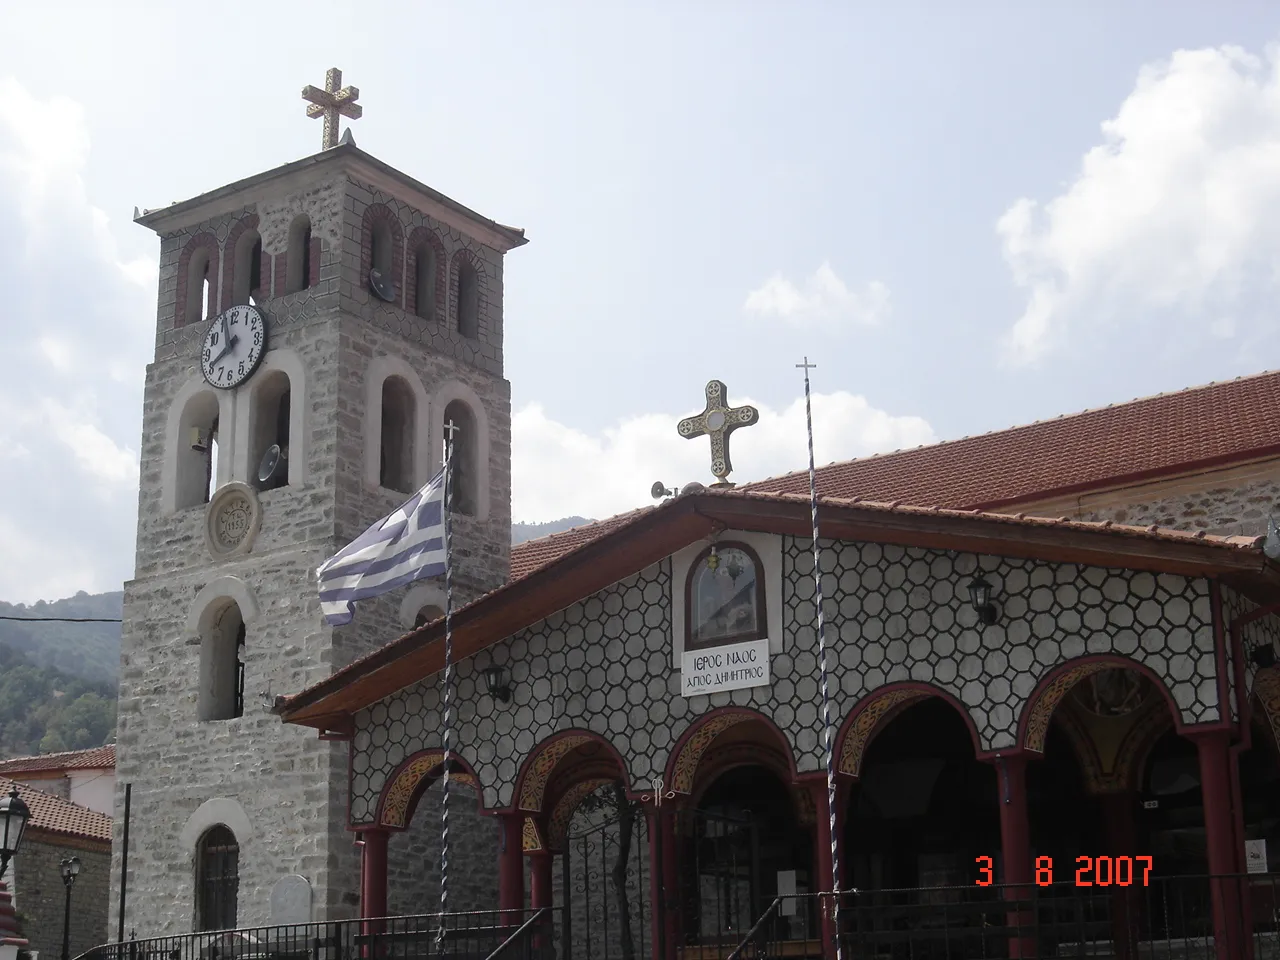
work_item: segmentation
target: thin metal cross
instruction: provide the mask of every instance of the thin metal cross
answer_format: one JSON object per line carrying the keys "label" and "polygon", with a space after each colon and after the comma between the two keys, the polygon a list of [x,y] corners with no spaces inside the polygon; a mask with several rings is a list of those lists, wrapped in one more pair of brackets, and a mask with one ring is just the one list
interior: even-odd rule
{"label": "thin metal cross", "polygon": [[809,363],[806,356],[803,363],[795,365],[797,369],[804,369],[807,377],[807,371],[811,369],[816,369],[818,365]]}
{"label": "thin metal cross", "polygon": [[736,429],[755,424],[759,419],[758,409],[748,405],[732,408],[727,405],[727,387],[722,381],[712,380],[706,386],[706,405],[702,414],[679,421],[678,433],[688,440],[706,435],[711,439],[711,470],[720,483],[726,483],[726,478],[732,469],[729,451],[729,436]]}
{"label": "thin metal cross", "polygon": [[304,87],[301,94],[303,99],[309,101],[311,105],[307,107],[307,115],[312,118],[324,117],[322,150],[338,146],[340,115],[351,119],[359,119],[362,115],[362,106],[356,103],[359,96],[358,88],[351,86],[341,87],[342,73],[339,68],[330,68],[326,74],[325,89],[320,89],[311,85]]}

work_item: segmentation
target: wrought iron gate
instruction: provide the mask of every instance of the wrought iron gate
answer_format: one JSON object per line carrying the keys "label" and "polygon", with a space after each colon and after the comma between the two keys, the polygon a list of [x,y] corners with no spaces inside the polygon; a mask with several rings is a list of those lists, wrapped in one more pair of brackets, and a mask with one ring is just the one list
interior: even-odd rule
{"label": "wrought iron gate", "polygon": [[683,939],[686,944],[737,944],[768,905],[762,902],[758,827],[755,821],[688,809],[680,814],[680,898]]}
{"label": "wrought iron gate", "polygon": [[607,821],[569,833],[561,857],[560,910],[556,911],[559,928],[556,937],[561,960],[647,960],[651,954],[652,920],[650,909],[650,874],[647,818],[635,806]]}

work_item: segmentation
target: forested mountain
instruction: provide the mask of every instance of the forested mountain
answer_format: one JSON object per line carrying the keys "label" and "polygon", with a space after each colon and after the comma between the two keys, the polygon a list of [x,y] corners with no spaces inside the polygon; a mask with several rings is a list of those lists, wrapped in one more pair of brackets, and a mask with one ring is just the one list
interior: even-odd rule
{"label": "forested mountain", "polygon": [[[100,746],[114,735],[121,624],[67,622],[43,618],[121,618],[123,595],[121,591],[91,595],[82,591],[72,598],[29,605],[0,603],[0,616],[40,620],[32,623],[0,619],[0,759],[30,753],[44,753]],[[577,516],[544,523],[517,523],[512,525],[513,545],[592,522]]]}

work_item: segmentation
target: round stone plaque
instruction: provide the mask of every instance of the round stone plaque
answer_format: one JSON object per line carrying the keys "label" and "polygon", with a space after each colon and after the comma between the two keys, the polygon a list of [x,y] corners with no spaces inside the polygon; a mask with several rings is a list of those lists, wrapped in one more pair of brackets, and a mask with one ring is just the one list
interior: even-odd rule
{"label": "round stone plaque", "polygon": [[250,485],[234,481],[223,485],[216,490],[207,507],[204,532],[207,546],[214,559],[223,559],[248,553],[258,532],[261,521],[261,509],[257,493]]}

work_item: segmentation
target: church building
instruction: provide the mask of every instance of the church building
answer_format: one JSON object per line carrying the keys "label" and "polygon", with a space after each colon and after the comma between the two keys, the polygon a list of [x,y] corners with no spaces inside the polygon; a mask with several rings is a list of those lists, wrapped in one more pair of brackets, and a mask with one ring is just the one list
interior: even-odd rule
{"label": "church building", "polygon": [[[1258,932],[1275,931],[1275,903],[1258,884],[1280,860],[1280,668],[1280,571],[1267,521],[1280,502],[1280,374],[1263,374],[953,442],[822,467],[817,472],[820,576],[827,667],[821,670],[808,472],[742,485],[687,486],[651,507],[510,547],[510,388],[503,376],[503,255],[526,241],[522,231],[485,218],[337,137],[336,114],[356,99],[334,71],[315,99],[327,119],[324,151],[138,218],[162,240],[156,355],[147,372],[136,576],[126,585],[117,758],[117,820],[125,783],[133,784],[126,917],[142,938],[312,922],[317,945],[349,919],[424,917],[440,910],[445,638],[443,582],[426,579],[356,605],[353,623],[331,628],[322,620],[314,570],[440,469],[446,423],[455,425],[448,910],[490,912],[506,932],[538,919],[537,945],[563,957],[724,958],[762,923],[788,956],[834,957],[834,939],[894,958],[956,936],[956,956],[1138,956],[1141,943],[1194,936],[1219,958],[1246,956]],[[724,387],[713,380],[703,424],[727,466]],[[345,936],[428,936],[428,922],[344,925]],[[1052,924],[1019,898],[1056,896]],[[112,931],[124,852],[116,824]]]}

